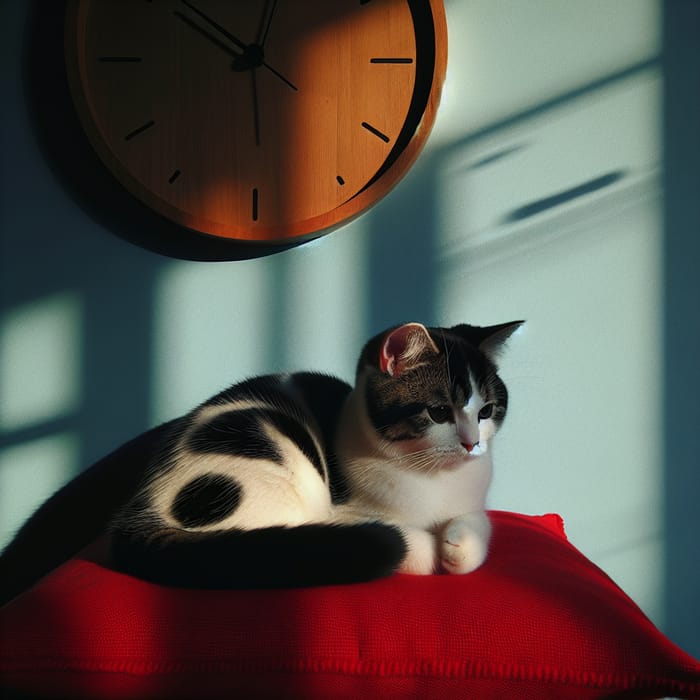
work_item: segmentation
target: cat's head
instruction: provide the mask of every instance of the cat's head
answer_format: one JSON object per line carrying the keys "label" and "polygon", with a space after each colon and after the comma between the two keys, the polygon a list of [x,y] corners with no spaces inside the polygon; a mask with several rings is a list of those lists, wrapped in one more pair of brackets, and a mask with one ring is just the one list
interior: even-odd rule
{"label": "cat's head", "polygon": [[496,358],[504,343],[524,322],[516,321],[487,327],[480,327],[463,324],[448,328],[430,328],[417,323],[409,323],[388,330],[369,341],[363,350],[358,366],[358,383],[363,385],[368,417],[384,448],[398,456],[425,455],[425,469],[450,468],[488,451],[489,442],[500,427],[507,411],[508,395],[505,385],[497,373]]}

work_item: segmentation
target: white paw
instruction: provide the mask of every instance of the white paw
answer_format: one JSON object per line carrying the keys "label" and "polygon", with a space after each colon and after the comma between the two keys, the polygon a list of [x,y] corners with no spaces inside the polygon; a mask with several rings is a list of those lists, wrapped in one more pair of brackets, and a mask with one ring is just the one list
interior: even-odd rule
{"label": "white paw", "polygon": [[403,527],[402,529],[408,548],[407,554],[399,568],[400,573],[419,575],[427,575],[433,573],[435,566],[436,553],[435,550],[435,538],[433,534],[421,529],[409,527]]}
{"label": "white paw", "polygon": [[442,532],[439,548],[440,563],[446,572],[452,574],[463,574],[472,572],[483,563],[487,555],[490,530],[486,516],[472,517],[474,516],[456,518],[449,522]]}

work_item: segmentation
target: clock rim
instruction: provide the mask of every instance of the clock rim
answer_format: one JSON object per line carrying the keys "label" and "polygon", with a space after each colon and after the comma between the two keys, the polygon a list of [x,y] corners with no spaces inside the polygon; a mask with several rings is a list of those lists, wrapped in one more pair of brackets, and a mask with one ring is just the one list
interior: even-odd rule
{"label": "clock rim", "polygon": [[[249,228],[213,221],[184,211],[174,206],[143,185],[115,155],[101,134],[93,118],[85,88],[84,67],[80,60],[78,42],[80,10],[86,0],[67,0],[64,30],[64,57],[70,93],[82,128],[103,164],[122,187],[149,209],[175,225],[201,236],[248,245],[287,246],[315,239],[350,223],[385,197],[406,175],[424,148],[435,122],[447,69],[447,28],[444,0],[406,0],[413,17],[414,34],[416,30],[415,5],[427,13],[433,27],[424,27],[422,36],[432,37],[432,46],[419,48],[427,51],[433,68],[416,58],[416,79],[408,115],[394,146],[378,171],[362,189],[346,201],[323,213],[303,220],[271,225],[258,224]],[[427,91],[424,104],[421,97],[418,106],[414,104],[418,90]],[[405,143],[398,143],[402,136]]]}

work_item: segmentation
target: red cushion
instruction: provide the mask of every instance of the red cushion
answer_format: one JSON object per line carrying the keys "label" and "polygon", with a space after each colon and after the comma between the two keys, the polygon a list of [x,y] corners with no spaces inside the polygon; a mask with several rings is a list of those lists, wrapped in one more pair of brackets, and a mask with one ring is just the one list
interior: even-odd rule
{"label": "red cushion", "polygon": [[653,698],[666,695],[700,698],[700,665],[661,634],[639,609],[603,572],[567,542],[558,515],[532,516],[493,511],[494,532],[489,559],[477,572],[464,576],[397,576],[367,584],[281,591],[197,591],[173,589],[142,582],[83,559],[72,559],[0,611],[0,670],[5,685],[29,693],[79,698],[211,698],[218,697],[323,698],[534,698],[581,699],[605,697]]}

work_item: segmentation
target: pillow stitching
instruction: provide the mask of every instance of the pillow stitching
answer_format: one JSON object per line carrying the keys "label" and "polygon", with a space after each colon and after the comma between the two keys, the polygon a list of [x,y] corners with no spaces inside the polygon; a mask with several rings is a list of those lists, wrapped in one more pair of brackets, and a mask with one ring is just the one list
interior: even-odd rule
{"label": "pillow stitching", "polygon": [[559,670],[554,667],[534,667],[530,665],[504,664],[481,661],[472,662],[463,660],[375,660],[337,659],[329,657],[324,659],[318,658],[270,661],[257,659],[239,660],[224,659],[189,662],[173,661],[113,660],[72,660],[45,658],[0,665],[2,672],[22,670],[86,671],[138,675],[156,675],[170,673],[186,673],[236,672],[241,674],[254,673],[290,673],[294,674],[321,673],[370,677],[429,677],[471,680],[502,680],[547,683],[553,685],[565,685],[599,689],[629,690],[636,689],[659,689],[679,693],[700,693],[700,683],[646,674],[610,672],[604,673],[581,671]]}

